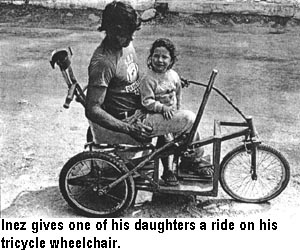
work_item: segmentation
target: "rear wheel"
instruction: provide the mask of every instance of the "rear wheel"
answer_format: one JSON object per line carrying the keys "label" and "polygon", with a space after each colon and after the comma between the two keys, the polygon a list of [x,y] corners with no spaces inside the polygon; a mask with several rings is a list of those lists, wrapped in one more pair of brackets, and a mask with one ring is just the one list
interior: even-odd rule
{"label": "rear wheel", "polygon": [[59,182],[61,193],[70,206],[80,213],[86,216],[100,217],[117,216],[123,211],[131,205],[135,194],[135,190],[133,178],[130,176],[112,188],[106,193],[101,192],[102,188],[107,186],[116,180],[128,171],[122,160],[117,156],[99,152],[82,152],[70,159],[64,166],[60,174]]}
{"label": "rear wheel", "polygon": [[278,196],[286,187],[289,181],[290,175],[290,168],[288,163],[284,156],[278,150],[266,145],[258,145],[257,148],[256,170],[257,178],[254,178],[252,169],[251,168],[251,153],[246,150],[245,146],[237,147],[226,155],[223,160],[220,167],[220,183],[225,192],[233,198],[240,201],[254,203],[259,203],[268,201]]}

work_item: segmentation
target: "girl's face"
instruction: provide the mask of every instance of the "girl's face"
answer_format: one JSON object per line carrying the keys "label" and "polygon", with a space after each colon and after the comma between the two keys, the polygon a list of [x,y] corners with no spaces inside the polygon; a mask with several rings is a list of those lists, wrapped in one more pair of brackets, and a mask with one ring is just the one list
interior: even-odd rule
{"label": "girl's face", "polygon": [[169,66],[171,63],[172,59],[168,50],[164,47],[158,47],[156,48],[155,48],[153,53],[151,57],[151,62],[152,68],[155,72],[159,73],[163,73],[167,71]]}

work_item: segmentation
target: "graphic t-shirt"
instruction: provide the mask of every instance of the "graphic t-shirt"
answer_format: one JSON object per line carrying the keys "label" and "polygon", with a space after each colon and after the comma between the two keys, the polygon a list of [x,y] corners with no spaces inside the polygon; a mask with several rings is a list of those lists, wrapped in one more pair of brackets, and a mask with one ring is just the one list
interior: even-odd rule
{"label": "graphic t-shirt", "polygon": [[139,87],[140,84],[138,80],[139,76],[136,54],[131,42],[128,47],[119,50],[107,49],[104,41],[95,51],[91,59],[89,67],[89,86],[102,86],[107,88],[105,100],[102,108],[112,115],[118,115],[125,112],[132,112],[141,107]]}

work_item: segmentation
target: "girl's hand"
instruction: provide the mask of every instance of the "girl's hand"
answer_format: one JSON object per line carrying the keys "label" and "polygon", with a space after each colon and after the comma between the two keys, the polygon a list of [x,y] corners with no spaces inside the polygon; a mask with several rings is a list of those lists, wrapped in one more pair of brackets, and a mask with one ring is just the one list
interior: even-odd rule
{"label": "girl's hand", "polygon": [[172,106],[166,106],[164,105],[162,110],[162,114],[164,118],[164,119],[169,120],[173,117],[175,110],[176,109]]}

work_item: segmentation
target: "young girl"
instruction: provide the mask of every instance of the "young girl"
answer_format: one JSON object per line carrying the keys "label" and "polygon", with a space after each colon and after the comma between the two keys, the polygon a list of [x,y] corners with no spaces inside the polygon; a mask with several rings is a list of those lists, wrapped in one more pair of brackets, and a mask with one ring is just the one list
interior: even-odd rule
{"label": "young girl", "polygon": [[[176,72],[172,68],[176,60],[176,50],[174,44],[168,39],[162,38],[155,41],[152,45],[149,56],[147,61],[147,65],[149,69],[147,73],[143,78],[141,82],[140,88],[142,105],[149,111],[152,113],[161,113],[166,120],[172,119],[175,111],[180,109],[181,101],[181,83],[180,78]],[[169,185],[177,185],[178,183],[176,176],[172,172],[170,164],[170,159],[162,159],[164,168],[164,172],[161,178]],[[169,141],[173,139],[173,135],[171,133],[164,135],[165,141]]]}
{"label": "young girl", "polygon": [[[181,95],[181,81],[179,76],[172,68],[176,60],[176,50],[174,44],[168,39],[162,38],[156,40],[152,45],[149,56],[147,60],[148,72],[141,80],[140,91],[142,104],[150,113],[146,119],[151,120],[149,116],[150,114],[161,113],[165,120],[172,120],[173,115],[175,117],[180,108],[182,96]],[[200,148],[195,154],[195,159],[189,158],[181,160],[181,168],[189,170],[190,167],[193,172],[196,170],[203,178],[211,180],[212,175],[211,171],[207,168],[208,163],[202,159],[203,149]],[[170,167],[170,159],[164,158],[163,161],[164,170],[162,178],[167,185],[177,185],[178,181]],[[169,141],[173,138],[173,134],[165,134],[165,141]],[[195,135],[199,140],[199,134]],[[159,130],[155,132],[159,135]],[[176,122],[173,117],[174,123]]]}
{"label": "young girl", "polygon": [[142,79],[140,88],[141,94],[142,104],[149,112],[161,113],[166,120],[171,119],[174,114],[174,111],[180,109],[181,101],[181,83],[180,78],[176,72],[172,68],[176,60],[176,50],[174,44],[168,39],[162,38],[155,41],[152,45],[149,56],[147,61],[147,65],[149,69],[147,73]]}

